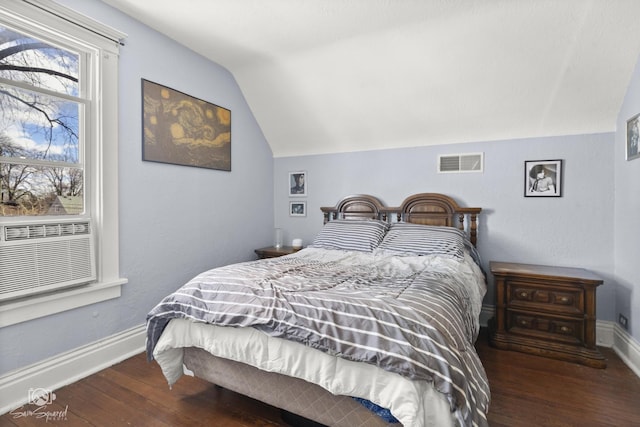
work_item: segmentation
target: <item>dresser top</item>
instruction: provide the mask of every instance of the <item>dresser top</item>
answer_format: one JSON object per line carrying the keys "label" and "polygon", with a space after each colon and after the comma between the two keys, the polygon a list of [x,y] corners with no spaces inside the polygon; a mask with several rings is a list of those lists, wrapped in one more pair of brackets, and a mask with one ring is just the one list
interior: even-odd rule
{"label": "dresser top", "polygon": [[581,281],[587,283],[600,284],[603,282],[602,278],[588,270],[581,268],[563,267],[543,265],[503,262],[491,261],[490,266],[491,272],[495,275],[516,275],[526,277],[539,278],[543,277],[554,278],[566,278]]}

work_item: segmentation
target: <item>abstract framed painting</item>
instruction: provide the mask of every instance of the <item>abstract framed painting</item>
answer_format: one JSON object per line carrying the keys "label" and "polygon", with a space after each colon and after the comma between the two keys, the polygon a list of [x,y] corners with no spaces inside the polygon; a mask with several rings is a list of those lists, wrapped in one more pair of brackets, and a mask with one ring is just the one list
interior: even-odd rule
{"label": "abstract framed painting", "polygon": [[227,109],[142,78],[142,120],[143,124],[142,147],[142,160],[227,171],[231,171],[231,111]]}

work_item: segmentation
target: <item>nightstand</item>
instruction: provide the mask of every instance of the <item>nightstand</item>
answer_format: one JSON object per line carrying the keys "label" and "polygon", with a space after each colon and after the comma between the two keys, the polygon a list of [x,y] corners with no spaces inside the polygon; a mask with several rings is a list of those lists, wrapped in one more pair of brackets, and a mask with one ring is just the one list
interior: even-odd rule
{"label": "nightstand", "polygon": [[255,253],[257,254],[260,259],[278,257],[294,253],[300,250],[302,248],[294,248],[290,246],[283,246],[279,248],[272,246],[270,247],[266,247],[258,249],[255,249]]}
{"label": "nightstand", "polygon": [[596,334],[595,330],[596,314],[596,288],[603,283],[602,279],[585,269],[500,262],[491,262],[490,267],[495,279],[496,308],[495,316],[490,322],[490,343],[497,348],[520,351],[562,360],[574,362],[596,368],[605,368],[607,363],[596,347]]}

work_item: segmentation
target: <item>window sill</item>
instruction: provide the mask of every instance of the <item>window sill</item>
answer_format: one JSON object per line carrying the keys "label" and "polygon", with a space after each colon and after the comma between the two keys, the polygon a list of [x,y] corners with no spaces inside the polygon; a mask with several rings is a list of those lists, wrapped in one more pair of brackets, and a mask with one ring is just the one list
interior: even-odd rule
{"label": "window sill", "polygon": [[44,295],[0,303],[0,328],[80,307],[107,300],[117,298],[121,295],[121,286],[129,282],[125,277],[107,282],[96,283]]}

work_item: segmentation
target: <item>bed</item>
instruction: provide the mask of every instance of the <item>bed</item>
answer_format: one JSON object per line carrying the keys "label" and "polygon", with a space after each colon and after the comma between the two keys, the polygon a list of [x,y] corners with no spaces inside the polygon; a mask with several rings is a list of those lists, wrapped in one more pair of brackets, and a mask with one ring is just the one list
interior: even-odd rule
{"label": "bed", "polygon": [[491,395],[484,369],[473,346],[479,331],[478,321],[486,284],[475,246],[477,242],[477,217],[482,209],[461,207],[448,195],[424,192],[407,197],[399,207],[388,207],[371,195],[346,196],[333,207],[322,208],[325,223],[311,245],[291,255],[240,263],[203,272],[158,303],[147,315],[147,355],[157,361],[170,386],[186,372],[323,425],[352,427],[396,425],[412,426],[485,425]]}

